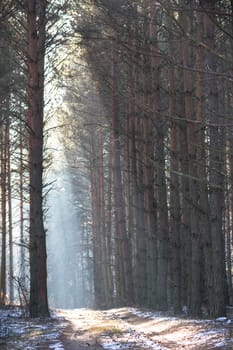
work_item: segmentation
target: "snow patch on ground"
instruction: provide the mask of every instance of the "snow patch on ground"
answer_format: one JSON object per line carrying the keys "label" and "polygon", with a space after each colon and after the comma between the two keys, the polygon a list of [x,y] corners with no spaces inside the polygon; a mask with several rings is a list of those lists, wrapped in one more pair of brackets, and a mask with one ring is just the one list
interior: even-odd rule
{"label": "snow patch on ground", "polygon": [[[137,317],[147,319],[147,323],[156,330],[156,335],[155,339],[162,335],[165,340],[171,343],[179,344],[188,349],[200,346],[211,344],[211,349],[221,347],[225,349],[233,349],[233,343],[230,334],[232,331],[232,320],[225,317],[220,317],[214,320],[206,320],[186,319],[167,316],[159,312],[144,311],[134,308],[130,308],[131,312]],[[141,328],[141,329],[145,331],[146,326]],[[155,320],[150,324],[149,320]]]}
{"label": "snow patch on ground", "polygon": [[49,349],[54,350],[64,350],[63,345],[62,346],[61,342],[55,341],[54,344],[50,344],[49,347]]}
{"label": "snow patch on ground", "polygon": [[209,350],[218,349],[233,350],[232,328],[233,324],[232,321],[224,317],[213,320],[195,319],[191,319],[183,317],[175,317],[166,313],[142,310],[137,308],[130,308],[124,307],[101,311],[88,309],[65,310],[61,310],[61,315],[72,323],[74,330],[74,334],[73,339],[82,344],[91,344],[89,349],[96,349],[94,344],[100,344],[106,350],[166,350],[171,349],[182,350],[186,349],[191,350]]}
{"label": "snow patch on ground", "polygon": [[64,350],[62,344],[58,340],[60,334],[66,323],[53,314],[53,318],[43,319],[30,319],[25,311],[18,307],[6,307],[0,310],[0,349],[3,348],[7,350],[49,350],[47,349],[56,350]]}
{"label": "snow patch on ground", "polygon": [[124,349],[124,350],[128,349],[132,349],[134,350],[139,349],[162,350],[167,350],[167,348],[165,348],[153,343],[153,342],[148,341],[141,343],[140,342],[128,341],[127,343],[111,342],[107,343],[103,343],[101,344],[104,349],[109,350],[113,350]]}
{"label": "snow patch on ground", "polygon": [[[91,350],[96,349],[96,344],[100,344],[104,350],[166,350],[170,349],[207,350],[219,349],[229,350],[233,350],[233,341],[232,337],[233,329],[233,322],[227,318],[223,317],[213,320],[194,320],[181,317],[173,317],[166,313],[146,311],[135,308],[121,308],[101,311],[88,309],[65,310],[61,310],[54,314],[52,319],[42,320],[38,319],[32,320],[27,317],[20,309],[14,308],[0,310],[0,349],[13,350],[64,350],[64,346],[59,338],[64,328],[68,325],[67,321],[71,322],[69,337],[73,343],[77,343],[77,350],[79,347],[79,343]],[[69,350],[69,340],[65,345],[67,350]],[[59,313],[62,317],[58,317]]]}

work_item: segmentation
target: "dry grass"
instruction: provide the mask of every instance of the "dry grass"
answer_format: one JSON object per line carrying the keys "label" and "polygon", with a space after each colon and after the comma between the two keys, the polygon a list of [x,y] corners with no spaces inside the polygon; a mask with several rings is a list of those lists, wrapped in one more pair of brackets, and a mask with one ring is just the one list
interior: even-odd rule
{"label": "dry grass", "polygon": [[122,333],[123,330],[116,325],[107,324],[103,324],[105,325],[96,326],[89,328],[88,331],[89,332],[96,335],[112,335]]}

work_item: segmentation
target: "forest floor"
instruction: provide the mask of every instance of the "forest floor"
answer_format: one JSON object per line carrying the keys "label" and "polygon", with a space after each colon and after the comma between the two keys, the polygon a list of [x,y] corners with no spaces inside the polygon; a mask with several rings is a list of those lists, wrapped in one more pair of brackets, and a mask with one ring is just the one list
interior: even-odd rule
{"label": "forest floor", "polygon": [[20,308],[6,308],[0,310],[0,350],[98,350],[102,349],[111,350],[143,350],[147,349],[152,350],[166,350],[170,349],[177,350],[185,349],[196,350],[211,350],[216,349],[233,350],[233,321],[226,318],[221,318],[213,320],[201,320],[173,317],[165,313],[144,311],[134,308],[121,308],[101,311],[89,309],[61,310],[57,310],[53,315],[52,319],[44,320],[31,320],[24,314]]}

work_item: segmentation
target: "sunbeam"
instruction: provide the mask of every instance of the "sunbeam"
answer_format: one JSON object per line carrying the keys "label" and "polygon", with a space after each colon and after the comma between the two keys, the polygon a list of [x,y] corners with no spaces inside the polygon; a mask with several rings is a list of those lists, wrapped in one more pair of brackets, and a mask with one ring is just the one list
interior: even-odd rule
{"label": "sunbeam", "polygon": [[75,200],[74,189],[72,183],[72,176],[67,165],[65,154],[62,143],[59,140],[59,130],[54,130],[50,136],[49,142],[53,151],[53,157],[52,164],[48,173],[48,181],[52,183],[51,188],[47,196],[46,202],[48,210],[46,218],[48,262],[48,289],[50,307],[69,308],[85,306],[87,294],[84,290],[83,266],[82,262],[83,258],[82,243],[82,229],[75,204]]}

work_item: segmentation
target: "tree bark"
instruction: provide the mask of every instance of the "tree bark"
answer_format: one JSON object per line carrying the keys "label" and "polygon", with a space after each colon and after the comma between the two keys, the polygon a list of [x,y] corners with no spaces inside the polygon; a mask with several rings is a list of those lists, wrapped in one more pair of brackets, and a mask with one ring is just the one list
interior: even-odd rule
{"label": "tree bark", "polygon": [[11,166],[11,156],[10,139],[9,132],[10,124],[8,120],[7,125],[7,137],[6,135],[7,141],[7,191],[8,195],[7,199],[8,219],[8,230],[9,238],[8,236],[9,257],[9,268],[8,273],[9,277],[9,301],[12,305],[14,301],[14,251],[13,246],[12,213],[12,195]]}
{"label": "tree bark", "polygon": [[6,248],[7,226],[7,126],[5,121],[1,127],[1,138],[2,142],[1,147],[1,228],[2,232],[1,243],[1,265],[0,286],[0,305],[5,305],[6,301]]}
{"label": "tree bark", "polygon": [[112,145],[113,165],[113,186],[114,194],[116,235],[116,244],[118,252],[118,266],[120,281],[120,293],[119,298],[120,303],[131,305],[134,301],[133,288],[132,263],[130,254],[131,250],[130,246],[131,242],[129,240],[128,233],[126,227],[126,219],[125,204],[123,190],[121,158],[120,125],[118,97],[117,74],[116,50],[113,47],[112,52],[112,106],[111,111],[112,133],[113,141]]}
{"label": "tree bark", "polygon": [[49,316],[47,293],[46,238],[43,219],[43,126],[44,104],[44,67],[45,45],[46,7],[47,0],[27,0],[27,62],[28,84],[27,88],[28,106],[29,145],[30,188],[30,297],[29,308],[31,317],[44,317]]}
{"label": "tree bark", "polygon": [[195,90],[196,88],[196,107],[195,111],[197,124],[196,129],[196,142],[197,146],[196,150],[197,160],[197,177],[199,181],[199,201],[198,206],[199,220],[198,224],[201,241],[201,254],[203,255],[202,276],[203,281],[202,300],[202,306],[206,307],[208,313],[213,303],[212,294],[212,289],[213,283],[212,279],[213,273],[212,268],[212,260],[210,228],[208,192],[207,181],[207,155],[205,133],[205,127],[206,123],[204,109],[205,94],[204,89],[204,51],[200,44],[204,39],[204,14],[200,11],[197,15],[197,40],[198,44],[196,59],[196,70],[197,68]]}
{"label": "tree bark", "polygon": [[[184,105],[185,119],[187,119],[188,160],[189,190],[188,197],[190,209],[190,220],[189,224],[190,228],[190,251],[191,255],[188,280],[188,305],[189,313],[194,316],[200,315],[201,309],[201,297],[200,293],[201,289],[201,262],[200,239],[198,223],[199,223],[198,203],[199,189],[199,185],[197,181],[197,149],[199,146],[196,141],[197,127],[196,128],[195,117],[193,102],[194,88],[193,81],[194,77],[193,73],[184,68],[183,78],[184,76]],[[183,65],[186,67],[191,67],[193,59],[193,49],[189,42],[184,38],[182,47]],[[189,16],[185,15],[182,18],[183,29],[185,32],[192,33],[193,21],[194,20],[192,15]]]}
{"label": "tree bark", "polygon": [[[216,316],[224,315],[227,295],[225,267],[225,256],[224,245],[223,222],[224,194],[224,175],[223,177],[224,161],[223,155],[224,151],[224,131],[222,127],[217,125],[222,121],[219,114],[219,88],[215,81],[211,79],[208,84],[207,90],[208,92],[208,120],[213,124],[209,129],[209,161],[210,173],[209,178],[210,182],[209,186],[210,190],[209,198],[210,218],[210,223],[212,247],[213,282],[212,294],[213,303],[210,311],[211,315]],[[216,47],[215,26],[215,22],[213,17],[215,12],[216,1],[204,1],[203,6],[207,12],[204,17],[205,33],[205,42],[209,49],[206,55],[206,59],[209,71],[213,72],[217,72],[217,59],[214,53]],[[208,78],[208,71],[205,76]]]}
{"label": "tree bark", "polygon": [[[181,229],[180,220],[181,216],[180,199],[180,185],[178,173],[179,169],[178,150],[178,127],[175,118],[177,114],[177,110],[176,106],[177,100],[175,84],[175,70],[172,64],[169,66],[168,79],[170,88],[169,93],[169,111],[171,120],[170,141],[171,174],[170,175],[170,255],[171,253],[169,266],[170,274],[170,282],[169,293],[170,305],[174,308],[175,313],[179,313],[181,310]],[[173,31],[171,25],[171,21],[169,21],[170,32],[169,53],[171,57],[175,54],[175,48],[173,42]]]}

